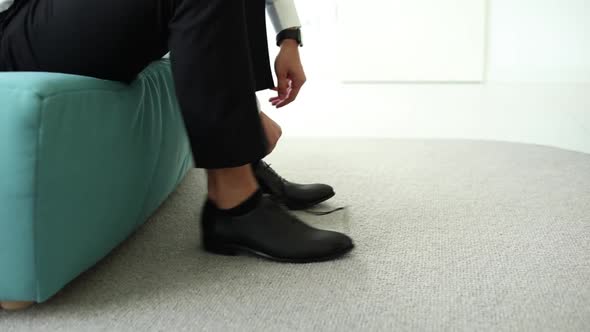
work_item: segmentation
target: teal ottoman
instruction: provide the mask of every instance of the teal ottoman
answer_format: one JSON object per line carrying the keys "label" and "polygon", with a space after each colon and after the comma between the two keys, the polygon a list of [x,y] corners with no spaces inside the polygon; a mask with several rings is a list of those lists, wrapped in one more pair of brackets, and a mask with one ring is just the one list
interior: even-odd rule
{"label": "teal ottoman", "polygon": [[95,264],[142,225],[176,187],[194,164],[181,113],[175,95],[169,60],[163,59],[150,64],[131,85],[88,77],[55,73],[29,72],[0,72],[0,301],[5,308],[19,306],[16,301],[43,302],[56,293],[75,277]]}

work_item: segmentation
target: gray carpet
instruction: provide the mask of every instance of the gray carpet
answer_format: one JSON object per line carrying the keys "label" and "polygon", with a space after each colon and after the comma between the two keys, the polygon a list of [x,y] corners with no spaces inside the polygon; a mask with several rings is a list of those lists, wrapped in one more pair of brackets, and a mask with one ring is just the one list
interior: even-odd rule
{"label": "gray carpet", "polygon": [[316,210],[325,210],[345,205],[349,208],[326,216],[297,212],[305,220],[320,227],[343,231],[354,237],[357,247],[349,256],[333,262],[300,265],[275,263],[252,257],[227,257],[208,254],[199,249],[197,222],[204,195],[204,172],[193,169],[180,186],[141,229],[96,266],[79,277],[49,301],[21,313],[0,313],[0,331],[288,331],[386,331],[397,330],[420,331],[462,330],[517,331],[590,331],[590,155],[546,146],[491,141],[408,139],[284,139],[268,161],[288,179],[304,182],[324,181],[335,186],[338,195]]}

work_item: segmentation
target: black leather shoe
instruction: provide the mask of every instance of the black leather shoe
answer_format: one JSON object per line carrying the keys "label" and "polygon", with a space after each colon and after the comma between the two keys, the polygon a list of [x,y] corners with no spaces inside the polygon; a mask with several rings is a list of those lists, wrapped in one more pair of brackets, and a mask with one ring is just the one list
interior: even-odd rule
{"label": "black leather shoe", "polygon": [[261,160],[253,165],[253,171],[263,193],[269,194],[273,200],[285,205],[288,209],[295,210],[299,210],[306,209],[327,200],[335,195],[333,188],[326,184],[299,184],[291,182],[283,178],[278,174],[265,161]]}
{"label": "black leather shoe", "polygon": [[317,229],[305,223],[289,213],[286,209],[267,197],[263,195],[256,208],[242,216],[232,216],[223,211],[218,209],[207,199],[203,208],[201,218],[202,244],[204,249],[209,252],[226,255],[237,255],[241,253],[249,253],[276,261],[296,263],[302,263],[331,260],[343,255],[353,249],[354,245],[352,239],[343,233]]}

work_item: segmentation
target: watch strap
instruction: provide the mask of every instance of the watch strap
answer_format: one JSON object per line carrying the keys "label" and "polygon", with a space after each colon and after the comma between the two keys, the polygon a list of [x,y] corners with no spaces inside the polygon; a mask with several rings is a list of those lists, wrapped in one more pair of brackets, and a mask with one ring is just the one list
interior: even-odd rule
{"label": "watch strap", "polygon": [[297,41],[298,45],[302,46],[301,30],[298,28],[296,29],[285,29],[281,31],[277,34],[276,40],[277,46],[280,46],[281,42],[286,39],[292,39],[296,41]]}

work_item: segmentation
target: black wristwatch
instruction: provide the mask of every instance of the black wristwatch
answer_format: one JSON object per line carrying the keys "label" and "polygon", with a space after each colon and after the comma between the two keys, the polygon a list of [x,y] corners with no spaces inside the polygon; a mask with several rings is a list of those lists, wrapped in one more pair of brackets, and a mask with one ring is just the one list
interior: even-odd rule
{"label": "black wristwatch", "polygon": [[299,28],[293,29],[289,28],[291,29],[285,29],[281,31],[277,34],[276,40],[277,42],[277,46],[280,46],[281,42],[286,39],[291,39],[295,40],[298,44],[299,46],[303,46],[302,41],[301,33],[301,29]]}

